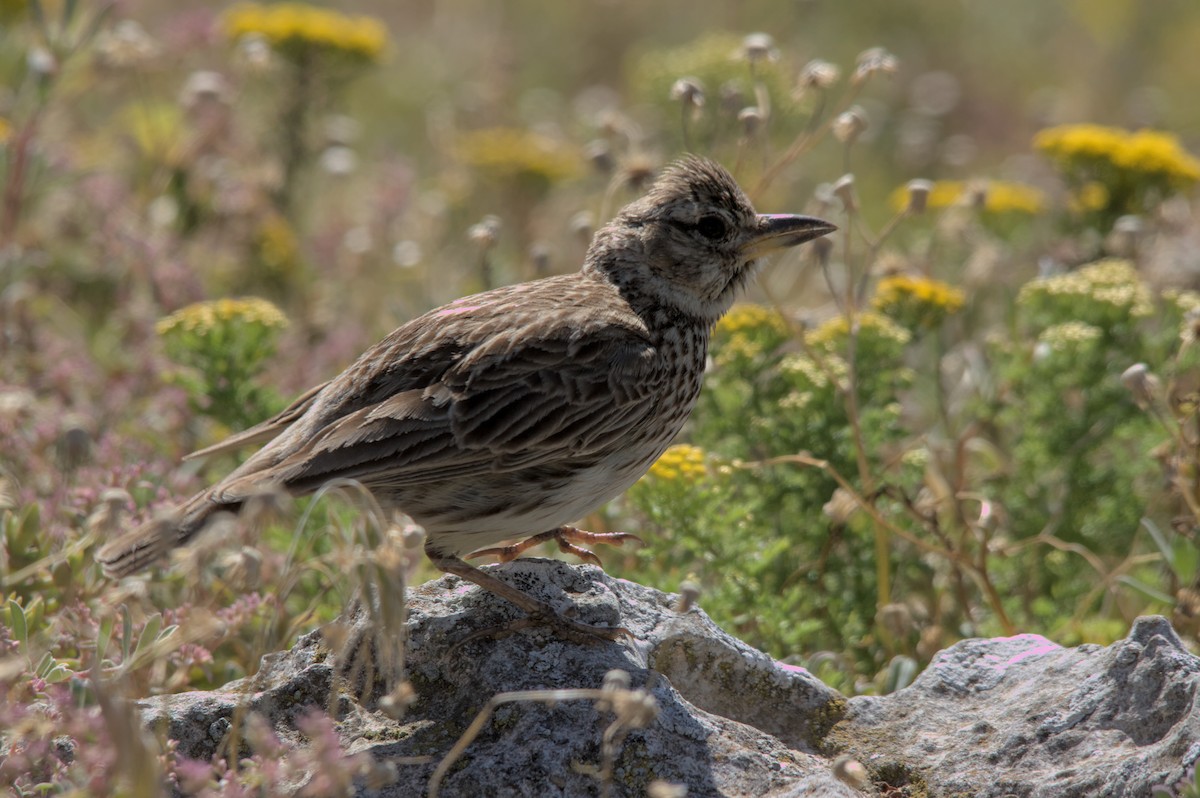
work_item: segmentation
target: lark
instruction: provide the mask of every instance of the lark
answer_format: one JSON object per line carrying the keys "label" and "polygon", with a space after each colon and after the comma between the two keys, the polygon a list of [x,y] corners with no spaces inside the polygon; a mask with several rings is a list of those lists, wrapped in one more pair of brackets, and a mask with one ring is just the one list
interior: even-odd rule
{"label": "lark", "polygon": [[[462,298],[404,324],[366,352],[337,377],[306,392],[277,416],[192,456],[206,456],[252,444],[264,444],[235,471],[182,504],[171,516],[146,524],[102,546],[96,557],[111,577],[130,575],[195,537],[216,513],[234,511],[265,490],[307,495],[331,480],[356,480],[384,506],[406,513],[427,531],[425,553],[439,569],[466,579],[569,633],[615,638],[622,631],[580,623],[462,559],[480,547],[506,560],[537,541],[555,539],[566,550],[594,559],[579,543],[621,542],[627,535],[588,533],[568,525],[619,495],[639,479],[671,443],[691,413],[700,392],[711,330],[755,273],[764,254],[815,239],[836,229],[826,221],[802,215],[759,215],[729,173],[712,161],[691,155],[667,167],[644,196],[630,204],[596,233],[579,272],[504,287]],[[525,543],[496,548],[501,542],[528,537]]]}

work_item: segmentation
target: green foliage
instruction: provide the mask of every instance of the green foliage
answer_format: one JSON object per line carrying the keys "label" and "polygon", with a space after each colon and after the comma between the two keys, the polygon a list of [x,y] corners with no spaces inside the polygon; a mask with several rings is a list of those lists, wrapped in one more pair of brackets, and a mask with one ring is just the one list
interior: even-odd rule
{"label": "green foliage", "polygon": [[227,299],[191,305],[160,321],[156,329],[170,358],[189,370],[178,374],[173,378],[189,392],[197,410],[234,429],[246,427],[278,410],[281,403],[276,393],[258,384],[255,379],[275,351],[278,334],[287,324],[287,320],[275,306],[261,299],[251,298],[237,300]]}

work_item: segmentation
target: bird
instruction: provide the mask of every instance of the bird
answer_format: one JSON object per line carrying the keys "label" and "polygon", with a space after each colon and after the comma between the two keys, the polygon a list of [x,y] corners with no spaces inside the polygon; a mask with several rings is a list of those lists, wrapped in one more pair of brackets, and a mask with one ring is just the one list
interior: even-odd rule
{"label": "bird", "polygon": [[426,531],[425,552],[435,566],[510,601],[532,618],[550,623],[569,635],[616,639],[614,628],[589,625],[560,615],[549,605],[464,560],[473,551],[530,535],[524,543],[483,550],[507,559],[534,543],[555,538],[562,549],[591,558],[577,543],[622,542],[632,535],[589,533],[569,525],[632,487],[674,440],[694,407],[701,389],[711,331],[770,252],[811,241],[837,229],[832,223],[806,215],[758,214],[733,177],[714,160],[690,154],[667,166],[647,190],[595,233],[580,271],[497,288],[458,299],[407,322],[370,348],[338,376],[307,391],[276,416],[190,456],[203,457],[261,444],[239,467],[168,514],[105,543],[95,554],[105,573],[114,579],[138,572],[194,538],[215,514],[238,510],[253,497],[271,491],[310,495],[331,480],[357,480],[386,508],[405,513]]}

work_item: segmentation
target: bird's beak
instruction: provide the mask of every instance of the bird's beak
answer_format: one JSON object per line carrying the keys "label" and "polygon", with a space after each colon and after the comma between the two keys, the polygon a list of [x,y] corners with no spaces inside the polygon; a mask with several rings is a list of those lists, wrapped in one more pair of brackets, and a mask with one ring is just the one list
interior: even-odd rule
{"label": "bird's beak", "polygon": [[836,230],[836,225],[818,218],[800,215],[778,214],[759,214],[757,218],[757,225],[740,246],[740,255],[747,260],[753,260],[778,249],[792,247],[826,235]]}

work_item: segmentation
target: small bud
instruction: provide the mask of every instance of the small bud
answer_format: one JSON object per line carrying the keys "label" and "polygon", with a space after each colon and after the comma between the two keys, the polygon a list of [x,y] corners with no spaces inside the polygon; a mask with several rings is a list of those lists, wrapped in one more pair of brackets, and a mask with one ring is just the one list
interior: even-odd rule
{"label": "small bud", "polygon": [[841,70],[835,65],[825,60],[815,59],[804,66],[800,73],[798,81],[798,94],[810,89],[825,90],[831,88],[840,78]]}
{"label": "small bud", "polygon": [[856,68],[851,80],[856,85],[868,80],[874,73],[894,74],[898,67],[898,59],[881,46],[861,52],[858,58]]}
{"label": "small bud", "polygon": [[868,128],[868,123],[865,110],[857,105],[839,115],[832,124],[832,131],[835,137],[844,144],[852,144]]}
{"label": "small bud", "polygon": [[927,208],[928,200],[933,188],[933,184],[930,180],[914,179],[907,184],[908,200],[906,211],[912,214],[923,214]]}
{"label": "small bud", "polygon": [[845,174],[833,184],[832,192],[841,202],[844,210],[848,213],[854,213],[858,208],[854,183],[854,176],[851,174]]}
{"label": "small bud", "polygon": [[703,106],[705,102],[705,94],[701,82],[695,77],[684,77],[675,81],[670,90],[670,96],[672,100],[680,101],[685,107],[697,109]]}
{"label": "small bud", "polygon": [[204,103],[228,104],[230,97],[230,90],[229,85],[225,78],[218,72],[210,70],[196,70],[189,75],[180,94],[180,105],[190,110]]}
{"label": "small bud", "polygon": [[343,177],[353,173],[358,167],[358,157],[354,150],[349,147],[341,145],[335,145],[326,148],[319,156],[319,163],[322,169],[329,174],[338,177]]}
{"label": "small bud", "polygon": [[1149,369],[1145,363],[1136,363],[1125,370],[1120,377],[1121,383],[1132,395],[1137,406],[1144,410],[1151,406],[1160,388],[1160,381]]}
{"label": "small bud", "polygon": [[742,52],[743,57],[752,64],[764,61],[775,61],[778,57],[778,52],[774,46],[774,39],[767,33],[753,33],[748,35],[743,39]]}
{"label": "small bud", "polygon": [[501,227],[501,220],[496,215],[487,215],[478,223],[469,227],[467,235],[469,240],[484,250],[491,249],[497,243]]}
{"label": "small bud", "polygon": [[38,76],[44,78],[52,76],[58,72],[59,65],[54,55],[46,48],[39,46],[34,46],[28,52],[26,61],[29,71]]}
{"label": "small bud", "polygon": [[745,135],[749,137],[754,137],[760,129],[764,120],[764,115],[758,107],[752,106],[741,109],[738,115],[738,120],[742,124]]}
{"label": "small bud", "polygon": [[1141,217],[1131,214],[1127,214],[1116,219],[1110,232],[1105,241],[1106,249],[1113,255],[1119,257],[1130,257],[1134,255],[1145,226]]}

